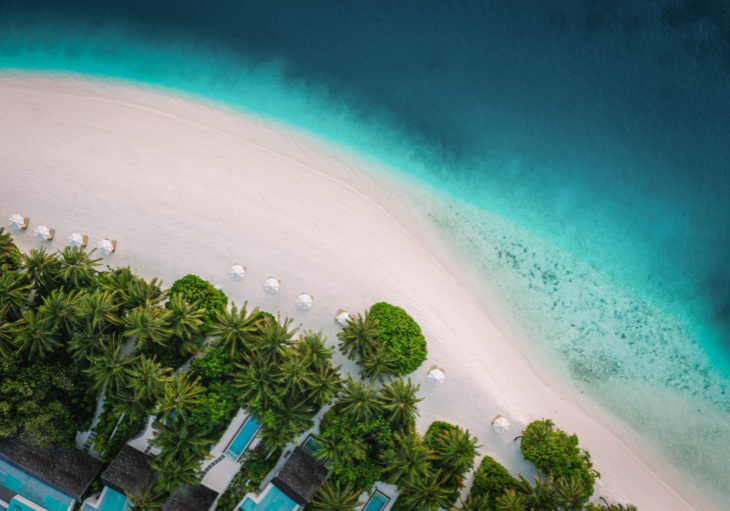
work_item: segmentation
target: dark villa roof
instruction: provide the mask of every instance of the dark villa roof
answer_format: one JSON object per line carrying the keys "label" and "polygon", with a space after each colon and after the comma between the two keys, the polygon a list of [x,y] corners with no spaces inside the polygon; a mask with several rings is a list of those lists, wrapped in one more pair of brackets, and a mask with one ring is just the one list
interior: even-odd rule
{"label": "dark villa roof", "polygon": [[325,466],[315,460],[316,459],[297,446],[291,454],[284,465],[271,482],[290,498],[298,504],[303,506],[309,503],[312,499],[318,488],[327,476],[328,470]]}
{"label": "dark villa roof", "polygon": [[0,438],[0,459],[22,470],[28,474],[69,496],[79,501],[83,494],[102,468],[104,464],[87,454],[75,449],[68,451],[59,448],[51,449],[40,449],[32,446],[16,438]]}
{"label": "dark villa roof", "polygon": [[125,445],[102,476],[102,481],[105,485],[122,494],[129,493],[137,497],[141,497],[144,489],[154,479],[155,473],[148,463],[149,456],[129,445]]}
{"label": "dark villa roof", "polygon": [[207,511],[211,507],[218,495],[218,493],[204,485],[200,484],[195,486],[187,485],[184,494],[181,488],[177,488],[168,499],[164,505],[161,511]]}

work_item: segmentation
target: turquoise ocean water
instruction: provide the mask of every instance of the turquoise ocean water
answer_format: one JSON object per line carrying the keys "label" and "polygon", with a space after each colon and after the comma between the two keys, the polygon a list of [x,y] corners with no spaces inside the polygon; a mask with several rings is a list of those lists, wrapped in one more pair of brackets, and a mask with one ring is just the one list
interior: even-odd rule
{"label": "turquoise ocean water", "polygon": [[107,2],[76,0],[57,2],[0,0],[0,69],[71,72],[135,82],[193,94],[291,124],[390,165],[439,190],[439,198],[419,201],[435,224],[480,271],[488,288],[500,297],[538,350],[572,385],[627,423],[706,492],[730,498],[726,483],[730,475],[730,268],[730,5],[720,0],[485,2],[454,1],[348,2],[145,1]]}

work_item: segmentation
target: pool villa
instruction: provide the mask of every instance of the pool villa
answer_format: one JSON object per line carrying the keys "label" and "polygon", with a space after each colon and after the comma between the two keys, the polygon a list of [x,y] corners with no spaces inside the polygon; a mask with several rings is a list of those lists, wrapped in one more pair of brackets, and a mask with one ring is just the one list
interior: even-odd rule
{"label": "pool villa", "polygon": [[0,511],[71,511],[104,465],[90,456],[78,450],[67,451],[62,449],[39,449],[23,442],[16,438],[2,438],[0,442]]}
{"label": "pool villa", "polygon": [[237,509],[243,511],[298,511],[310,502],[320,485],[326,478],[328,471],[326,467],[320,463],[310,454],[300,447],[295,447],[284,464],[261,494],[247,494],[239,505]]}

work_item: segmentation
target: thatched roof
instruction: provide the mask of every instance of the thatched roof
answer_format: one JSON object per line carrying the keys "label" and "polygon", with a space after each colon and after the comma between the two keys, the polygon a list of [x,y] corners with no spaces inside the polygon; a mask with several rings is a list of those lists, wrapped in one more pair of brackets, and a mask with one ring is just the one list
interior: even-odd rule
{"label": "thatched roof", "polygon": [[318,488],[327,476],[328,470],[325,466],[315,460],[315,458],[297,446],[291,454],[284,465],[271,482],[290,498],[298,504],[303,506],[309,503],[312,499]]}
{"label": "thatched roof", "polygon": [[213,504],[219,493],[201,484],[196,486],[186,485],[184,493],[181,488],[177,488],[168,499],[164,505],[161,511],[207,511]]}
{"label": "thatched roof", "polygon": [[16,438],[0,438],[0,459],[10,464],[78,501],[102,468],[102,463],[82,451],[75,449],[69,451],[58,448],[52,449],[40,449],[32,446]]}
{"label": "thatched roof", "polygon": [[122,494],[128,493],[137,497],[141,497],[144,490],[153,480],[155,476],[155,472],[149,465],[148,461],[150,457],[137,449],[129,445],[125,445],[102,476],[102,481],[105,485]]}

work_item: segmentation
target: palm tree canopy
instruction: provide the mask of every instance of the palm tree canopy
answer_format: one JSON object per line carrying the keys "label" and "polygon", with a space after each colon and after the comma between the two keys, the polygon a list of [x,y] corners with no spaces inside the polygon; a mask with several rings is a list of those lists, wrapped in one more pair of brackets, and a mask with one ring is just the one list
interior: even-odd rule
{"label": "palm tree canopy", "polygon": [[203,311],[197,307],[197,303],[189,304],[183,295],[179,293],[172,295],[166,306],[170,312],[168,319],[168,326],[174,335],[186,341],[190,341],[195,335],[199,334]]}
{"label": "palm tree canopy", "polygon": [[380,403],[378,394],[378,390],[374,389],[374,382],[367,386],[361,381],[354,381],[350,376],[344,383],[336,406],[344,413],[354,417],[357,420],[366,420],[374,416],[380,408]]}
{"label": "palm tree canopy", "polygon": [[262,320],[260,324],[260,333],[253,346],[256,356],[278,363],[284,360],[293,343],[292,339],[298,330],[298,327],[291,329],[292,318],[285,317],[282,321],[280,316],[275,320],[267,317]]}
{"label": "palm tree canopy", "polygon": [[199,376],[193,377],[193,373],[175,373],[169,380],[164,382],[163,392],[159,404],[159,413],[164,417],[173,413],[177,416],[188,412],[194,405],[198,404],[206,389],[201,385]]}
{"label": "palm tree canopy", "polygon": [[405,427],[411,423],[418,414],[417,405],[423,398],[416,397],[416,393],[420,388],[420,384],[414,385],[408,377],[409,380],[397,379],[386,384],[380,389],[380,402],[382,406],[389,414],[389,420],[393,423]]}
{"label": "palm tree canopy", "polygon": [[172,331],[167,328],[167,318],[169,314],[169,310],[159,307],[154,307],[149,304],[146,304],[130,311],[123,319],[125,337],[129,337],[136,336],[138,346],[143,347],[150,343],[162,345],[171,337]]}
{"label": "palm tree canopy", "polygon": [[60,280],[69,291],[75,289],[87,286],[93,282],[93,278],[99,272],[95,269],[99,264],[100,258],[92,259],[89,255],[94,252],[88,253],[76,246],[73,247],[65,247],[63,251],[59,251],[58,277]]}
{"label": "palm tree canopy", "polygon": [[330,479],[323,484],[318,490],[311,504],[311,508],[315,511],[354,511],[363,503],[359,501],[360,491],[352,484],[343,485],[338,481],[334,481]]}
{"label": "palm tree canopy", "polygon": [[92,377],[94,382],[91,386],[92,390],[96,390],[108,395],[117,396],[126,388],[130,380],[129,371],[136,358],[133,354],[125,355],[122,354],[122,345],[118,343],[102,346],[100,355],[89,357],[90,367],[84,371]]}
{"label": "palm tree canopy", "polygon": [[19,349],[27,352],[30,357],[38,356],[44,357],[52,353],[62,345],[62,344],[55,330],[49,329],[43,320],[42,313],[28,310],[22,313],[22,318],[18,321],[14,323],[15,342]]}
{"label": "palm tree canopy", "polygon": [[392,448],[385,455],[383,461],[383,473],[386,477],[386,481],[397,485],[401,490],[408,486],[413,485],[427,476],[431,467],[432,456],[422,437],[418,433],[406,434],[408,435],[397,434]]}
{"label": "palm tree canopy", "polygon": [[28,276],[33,284],[42,296],[57,286],[58,273],[59,269],[59,262],[55,255],[47,253],[44,246],[40,250],[32,249],[29,254],[23,254],[21,267],[25,269]]}
{"label": "palm tree canopy", "polygon": [[379,321],[370,317],[367,311],[362,315],[351,315],[342,331],[337,334],[341,342],[340,350],[344,353],[351,359],[359,359],[372,348],[377,338],[384,331],[379,326]]}
{"label": "palm tree canopy", "polygon": [[65,292],[63,289],[55,289],[48,296],[43,299],[43,303],[38,309],[42,313],[45,326],[52,330],[56,330],[71,335],[79,325],[77,314],[80,302],[80,294],[76,291]]}
{"label": "palm tree canopy", "polygon": [[438,451],[441,458],[441,463],[444,468],[452,473],[462,475],[473,468],[478,446],[476,437],[472,437],[467,430],[456,428],[444,432],[438,439]]}
{"label": "palm tree canopy", "polygon": [[247,314],[247,302],[245,302],[240,311],[233,303],[230,311],[217,311],[217,322],[212,325],[210,334],[216,338],[216,347],[227,353],[234,361],[239,360],[241,356],[249,354],[252,350],[253,345],[259,337],[259,310],[257,306],[250,314]]}

